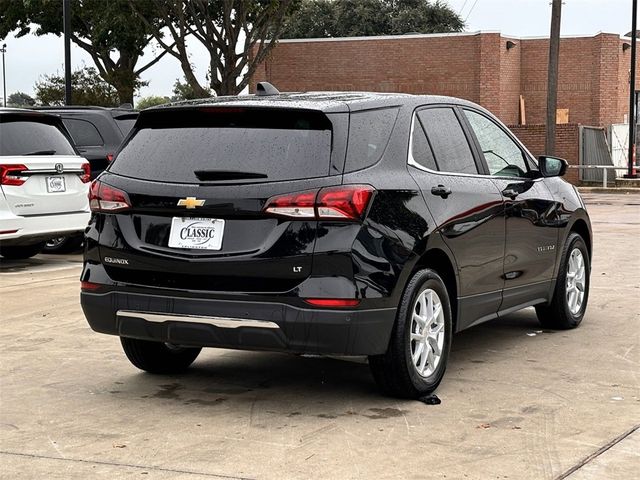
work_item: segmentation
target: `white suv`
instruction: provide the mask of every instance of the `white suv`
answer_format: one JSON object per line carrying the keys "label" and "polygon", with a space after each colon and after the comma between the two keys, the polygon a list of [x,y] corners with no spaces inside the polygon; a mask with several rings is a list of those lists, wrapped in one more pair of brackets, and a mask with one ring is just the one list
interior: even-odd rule
{"label": "white suv", "polygon": [[7,259],[29,258],[40,252],[46,241],[54,237],[83,232],[90,216],[87,197],[90,179],[90,167],[88,161],[78,155],[60,118],[56,116],[22,109],[0,109],[0,255]]}

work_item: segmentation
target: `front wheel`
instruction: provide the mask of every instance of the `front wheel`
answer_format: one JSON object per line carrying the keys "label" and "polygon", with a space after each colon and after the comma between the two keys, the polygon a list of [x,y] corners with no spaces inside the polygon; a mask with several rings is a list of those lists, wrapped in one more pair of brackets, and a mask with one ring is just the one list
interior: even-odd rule
{"label": "front wheel", "polygon": [[404,398],[416,398],[434,392],[444,376],[450,350],[452,334],[452,316],[449,296],[445,285],[437,273],[429,268],[416,273],[409,282],[399,305],[396,321],[386,354],[369,357],[369,365],[377,384],[386,394]]}
{"label": "front wheel", "polygon": [[576,233],[571,233],[566,241],[562,256],[552,301],[547,305],[541,305],[536,307],[537,316],[541,325],[546,328],[553,329],[571,329],[577,327],[581,322],[585,313],[589,294],[590,276],[590,262],[588,250],[582,237]]}
{"label": "front wheel", "polygon": [[185,371],[195,360],[202,349],[198,347],[180,347],[165,343],[129,338],[121,337],[121,342],[124,352],[131,363],[138,368],[150,373],[163,374],[179,373]]}

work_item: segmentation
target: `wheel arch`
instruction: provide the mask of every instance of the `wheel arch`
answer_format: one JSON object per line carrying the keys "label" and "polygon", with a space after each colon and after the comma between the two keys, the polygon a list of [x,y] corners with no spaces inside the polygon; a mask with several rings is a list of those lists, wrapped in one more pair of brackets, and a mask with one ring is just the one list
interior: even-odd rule
{"label": "wheel arch", "polygon": [[585,220],[581,218],[577,218],[570,228],[570,233],[573,232],[579,234],[583,239],[587,247],[589,255],[589,259],[592,260],[592,239],[591,230],[589,226]]}
{"label": "wheel arch", "polygon": [[458,305],[457,299],[458,285],[458,277],[456,273],[455,261],[441,248],[435,247],[428,250],[422,254],[414,266],[410,276],[411,277],[418,271],[427,268],[434,270],[442,279],[447,289],[451,304],[453,324],[453,332],[457,331]]}

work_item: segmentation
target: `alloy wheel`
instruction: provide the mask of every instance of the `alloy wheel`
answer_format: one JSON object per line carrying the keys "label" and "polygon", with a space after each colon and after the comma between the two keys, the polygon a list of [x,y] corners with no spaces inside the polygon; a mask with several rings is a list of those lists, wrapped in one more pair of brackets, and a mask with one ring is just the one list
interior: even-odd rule
{"label": "alloy wheel", "polygon": [[573,315],[577,315],[581,310],[584,300],[586,284],[585,265],[583,254],[580,249],[574,248],[570,254],[567,267],[566,284],[566,299],[569,310]]}
{"label": "alloy wheel", "polygon": [[418,295],[413,308],[410,335],[410,346],[412,363],[418,374],[423,377],[429,377],[436,371],[442,357],[445,339],[445,321],[443,308],[438,294],[433,289],[426,289]]}

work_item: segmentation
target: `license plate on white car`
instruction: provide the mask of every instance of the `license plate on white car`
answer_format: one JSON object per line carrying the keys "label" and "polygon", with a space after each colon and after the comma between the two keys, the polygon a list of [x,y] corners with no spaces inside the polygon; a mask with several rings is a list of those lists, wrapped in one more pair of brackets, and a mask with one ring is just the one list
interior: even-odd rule
{"label": "license plate on white car", "polygon": [[225,221],[220,219],[200,218],[193,218],[173,217],[170,232],[168,246],[172,248],[191,249],[220,250],[222,245],[223,236]]}
{"label": "license plate on white car", "polygon": [[48,193],[52,193],[65,192],[66,190],[65,180],[63,176],[51,176],[46,178],[46,185]]}

